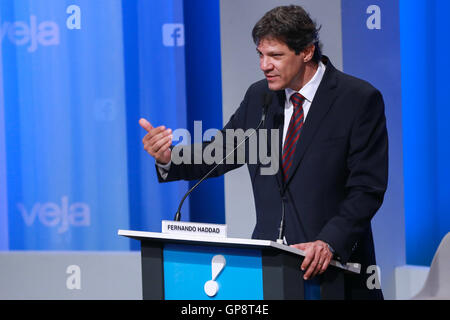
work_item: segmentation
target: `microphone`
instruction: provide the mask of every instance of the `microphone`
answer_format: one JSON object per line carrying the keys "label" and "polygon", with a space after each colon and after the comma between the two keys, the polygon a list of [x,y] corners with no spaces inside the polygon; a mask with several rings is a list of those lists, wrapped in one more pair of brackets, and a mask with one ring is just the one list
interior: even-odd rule
{"label": "microphone", "polygon": [[262,117],[260,123],[255,130],[255,131],[260,128],[259,127],[264,125],[268,109],[272,102],[272,95],[269,93],[265,93],[264,100]]}
{"label": "microphone", "polygon": [[284,232],[285,224],[285,202],[287,201],[284,190],[282,191],[280,191],[281,197],[282,206],[281,211],[281,219],[280,223],[278,239],[276,241],[277,243],[282,244],[287,244],[284,237],[285,230]]}
{"label": "microphone", "polygon": [[[285,238],[285,205],[288,200],[286,194],[286,185],[281,186],[278,184],[279,188],[279,192],[281,197],[281,217],[279,229],[279,234],[277,239],[276,242],[280,244],[284,244],[287,245]],[[280,125],[284,123],[284,113],[279,112],[276,116],[276,119]],[[281,163],[280,166],[281,168]],[[278,183],[278,179],[277,182]]]}
{"label": "microphone", "polygon": [[[284,185],[280,186],[280,185],[277,178],[277,181],[281,198],[281,218],[280,222],[278,238],[277,238],[276,242],[280,244],[287,244],[284,236],[285,234],[285,209],[286,203],[288,200],[286,194],[286,186]],[[274,126],[277,128],[283,124],[284,122],[284,110],[279,112],[274,116]]]}
{"label": "microphone", "polygon": [[268,109],[272,102],[272,96],[269,92],[264,94],[264,99],[262,115],[260,122],[251,134],[245,137],[246,138],[242,141],[229,153],[218,163],[207,173],[186,193],[180,202],[179,206],[174,218],[174,221],[180,221],[181,217],[181,208],[185,200],[190,193],[194,190],[208,177],[216,170],[219,165],[223,164],[224,161],[231,155],[257,131],[265,122]]}

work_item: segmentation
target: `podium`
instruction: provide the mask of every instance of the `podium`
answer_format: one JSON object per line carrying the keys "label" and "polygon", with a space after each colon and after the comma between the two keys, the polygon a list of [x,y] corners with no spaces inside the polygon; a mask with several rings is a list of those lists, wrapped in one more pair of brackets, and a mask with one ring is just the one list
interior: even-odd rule
{"label": "podium", "polygon": [[[255,300],[304,299],[303,274],[300,268],[304,251],[268,240],[245,239],[160,233],[124,230],[119,230],[117,234],[141,241],[141,260],[143,299],[190,300]],[[332,260],[325,274],[331,269],[341,272],[360,273],[360,265],[353,263],[342,264],[338,261]]]}

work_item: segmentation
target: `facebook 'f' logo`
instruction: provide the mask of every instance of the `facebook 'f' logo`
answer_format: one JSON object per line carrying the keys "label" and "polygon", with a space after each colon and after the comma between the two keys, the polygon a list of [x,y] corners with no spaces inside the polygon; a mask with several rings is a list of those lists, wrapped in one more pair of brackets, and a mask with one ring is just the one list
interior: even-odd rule
{"label": "facebook 'f' logo", "polygon": [[185,42],[184,37],[184,25],[182,24],[164,24],[162,28],[163,36],[163,45],[169,47],[180,47],[184,46]]}

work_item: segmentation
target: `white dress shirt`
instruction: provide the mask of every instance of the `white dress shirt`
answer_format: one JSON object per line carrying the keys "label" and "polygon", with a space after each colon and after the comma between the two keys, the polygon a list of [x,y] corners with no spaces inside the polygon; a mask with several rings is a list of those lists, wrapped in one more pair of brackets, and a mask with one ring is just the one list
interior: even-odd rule
{"label": "white dress shirt", "polygon": [[294,90],[289,88],[285,89],[286,100],[285,103],[284,119],[283,138],[283,146],[284,142],[292,115],[293,111],[293,105],[291,101],[290,102],[290,97],[296,92],[302,95],[305,99],[303,105],[304,119],[303,121],[305,122],[313,100],[325,72],[326,66],[320,61],[316,72],[309,82],[302,87],[298,92]]}

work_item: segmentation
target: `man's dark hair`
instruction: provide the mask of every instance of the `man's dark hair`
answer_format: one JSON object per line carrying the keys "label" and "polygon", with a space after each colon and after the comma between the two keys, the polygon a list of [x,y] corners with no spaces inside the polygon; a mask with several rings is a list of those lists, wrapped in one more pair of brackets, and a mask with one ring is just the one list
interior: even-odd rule
{"label": "man's dark hair", "polygon": [[309,15],[301,6],[290,5],[288,6],[279,6],[269,11],[257,22],[252,31],[253,40],[257,46],[262,38],[273,38],[285,42],[287,46],[298,54],[311,44],[315,44],[315,52],[312,59],[317,63],[321,60],[321,52],[318,32],[321,27],[317,28],[316,23],[311,19]]}

